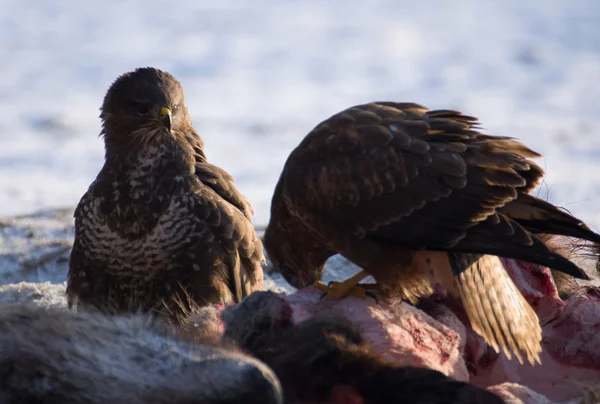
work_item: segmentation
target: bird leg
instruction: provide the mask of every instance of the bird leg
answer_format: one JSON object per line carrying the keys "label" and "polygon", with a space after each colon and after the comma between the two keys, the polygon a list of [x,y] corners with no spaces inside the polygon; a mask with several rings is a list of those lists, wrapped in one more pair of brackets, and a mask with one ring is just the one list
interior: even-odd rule
{"label": "bird leg", "polygon": [[377,297],[370,291],[366,289],[372,289],[374,285],[359,285],[359,281],[371,275],[365,271],[362,271],[342,282],[330,282],[329,285],[325,285],[322,281],[316,281],[312,286],[326,292],[322,297],[328,299],[339,299],[345,297],[352,296],[365,299],[370,296],[377,301]]}

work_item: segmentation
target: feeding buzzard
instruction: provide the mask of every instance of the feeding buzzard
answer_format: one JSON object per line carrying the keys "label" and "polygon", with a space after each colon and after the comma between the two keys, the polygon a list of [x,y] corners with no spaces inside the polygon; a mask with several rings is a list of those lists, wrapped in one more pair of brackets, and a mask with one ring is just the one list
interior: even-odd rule
{"label": "feeding buzzard", "polygon": [[199,305],[219,302],[226,305],[237,302],[263,284],[263,247],[251,223],[252,207],[236,188],[232,176],[222,169],[208,162],[203,149],[203,142],[194,129],[185,103],[183,90],[179,82],[169,73],[153,68],[141,68],[118,77],[106,94],[101,111],[105,149],[105,165],[80,201],[75,212],[75,238],[69,266],[67,293],[70,308],[75,302],[107,312],[145,311],[168,309],[172,314],[177,312],[179,304],[189,307],[189,298]]}
{"label": "feeding buzzard", "polygon": [[[432,276],[442,280],[450,292],[460,296],[474,329],[497,350],[500,345],[510,359],[512,351],[522,363],[522,351],[532,363],[539,360],[541,333],[538,318],[500,264],[498,257],[507,257],[541,264],[583,279],[589,279],[581,269],[561,255],[550,251],[535,234],[561,234],[599,242],[600,237],[576,218],[529,194],[538,184],[544,174],[542,169],[529,159],[541,156],[512,138],[488,136],[478,132],[478,119],[450,110],[434,110],[412,103],[375,102],[348,108],[317,125],[291,153],[284,167],[272,198],[271,217],[263,239],[267,253],[275,268],[297,289],[315,283],[325,289],[329,298],[338,298],[355,292],[357,283],[372,274],[380,291],[416,302],[418,298],[430,293]],[[328,258],[338,253],[364,269],[358,275],[328,288],[318,281]]]}

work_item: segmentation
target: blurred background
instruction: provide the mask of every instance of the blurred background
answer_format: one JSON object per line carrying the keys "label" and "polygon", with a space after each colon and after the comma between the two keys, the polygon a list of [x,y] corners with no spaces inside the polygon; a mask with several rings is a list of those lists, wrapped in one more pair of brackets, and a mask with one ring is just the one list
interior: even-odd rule
{"label": "blurred background", "polygon": [[600,229],[600,213],[595,208],[600,196],[600,5],[599,0],[463,1],[353,0],[325,1],[308,0],[168,1],[147,0],[87,2],[71,0],[1,0],[0,5],[0,109],[0,217],[29,213],[42,209],[75,206],[103,164],[104,150],[100,134],[99,108],[106,90],[118,75],[144,65],[167,70],[181,81],[195,126],[204,139],[209,160],[230,172],[255,209],[255,225],[267,224],[272,191],[288,154],[317,123],[346,107],[375,100],[413,101],[431,108],[452,108],[480,118],[487,133],[517,137],[546,157],[540,162],[547,171],[547,180],[538,193],[589,222],[594,229]]}

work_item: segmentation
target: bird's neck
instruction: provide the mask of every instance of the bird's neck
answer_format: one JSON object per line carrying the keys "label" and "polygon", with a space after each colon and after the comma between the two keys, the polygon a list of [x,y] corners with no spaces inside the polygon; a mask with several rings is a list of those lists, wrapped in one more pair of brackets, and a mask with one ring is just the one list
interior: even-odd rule
{"label": "bird's neck", "polygon": [[121,180],[132,180],[145,183],[149,186],[152,186],[166,176],[184,176],[193,173],[194,167],[194,158],[190,146],[174,141],[165,141],[158,143],[148,143],[141,145],[125,145],[106,143],[105,168],[109,168],[111,174]]}

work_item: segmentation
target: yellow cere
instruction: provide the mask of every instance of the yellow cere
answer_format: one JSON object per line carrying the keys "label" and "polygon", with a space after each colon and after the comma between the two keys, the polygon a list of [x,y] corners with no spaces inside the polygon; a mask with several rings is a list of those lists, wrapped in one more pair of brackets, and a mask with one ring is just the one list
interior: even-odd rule
{"label": "yellow cere", "polygon": [[171,116],[171,110],[169,108],[163,107],[162,109],[161,107],[160,114],[161,118],[167,115]]}

